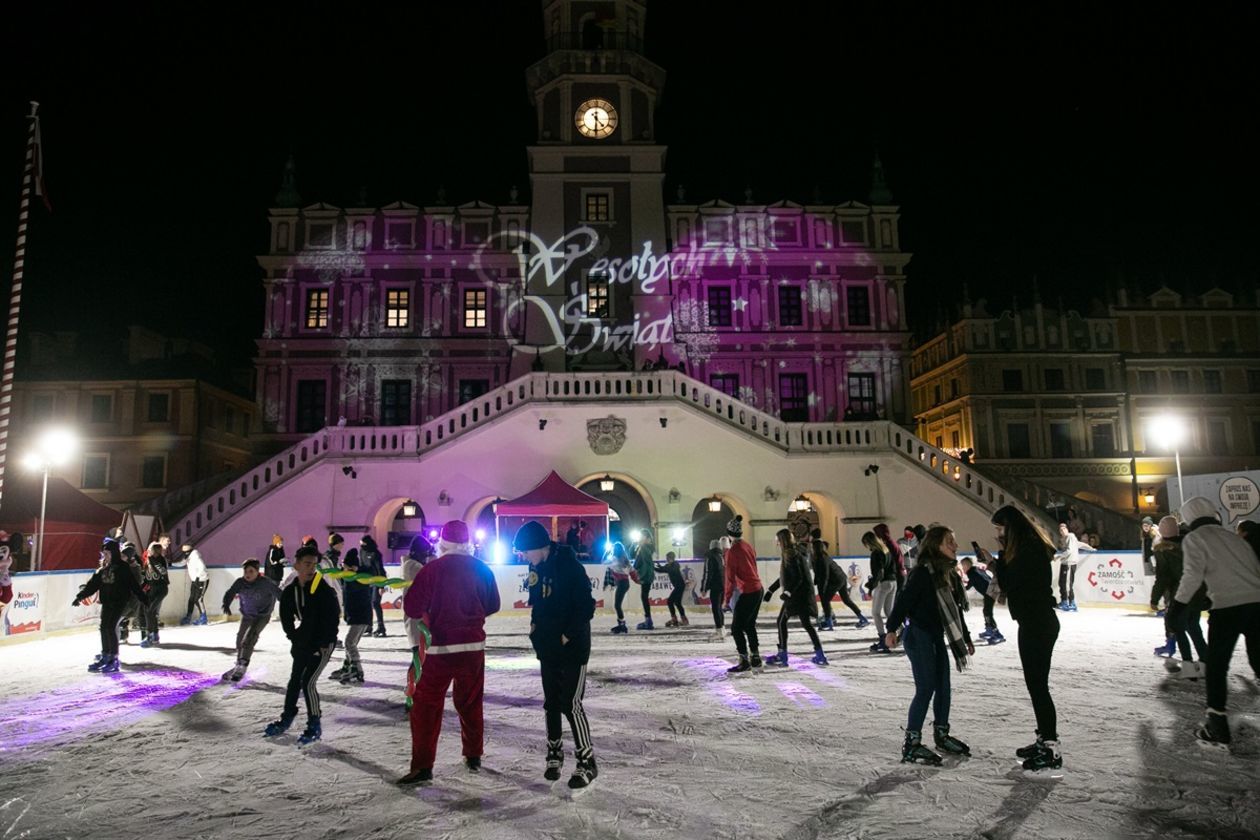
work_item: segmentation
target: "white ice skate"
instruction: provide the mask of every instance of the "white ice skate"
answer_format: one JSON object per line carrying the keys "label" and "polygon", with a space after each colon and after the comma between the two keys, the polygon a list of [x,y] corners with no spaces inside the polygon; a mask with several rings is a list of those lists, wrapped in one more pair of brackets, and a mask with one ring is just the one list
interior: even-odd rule
{"label": "white ice skate", "polygon": [[726,638],[725,633],[723,628],[717,628],[709,638],[709,641],[714,642],[722,642]]}

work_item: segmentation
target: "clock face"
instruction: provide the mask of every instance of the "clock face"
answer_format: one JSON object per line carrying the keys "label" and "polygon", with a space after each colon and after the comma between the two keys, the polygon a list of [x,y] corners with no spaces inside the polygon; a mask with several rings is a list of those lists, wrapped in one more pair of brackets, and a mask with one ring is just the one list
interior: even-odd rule
{"label": "clock face", "polygon": [[608,137],[617,128],[618,118],[616,110],[610,102],[600,99],[593,99],[585,102],[578,108],[575,118],[575,122],[579,133],[588,138],[601,139]]}

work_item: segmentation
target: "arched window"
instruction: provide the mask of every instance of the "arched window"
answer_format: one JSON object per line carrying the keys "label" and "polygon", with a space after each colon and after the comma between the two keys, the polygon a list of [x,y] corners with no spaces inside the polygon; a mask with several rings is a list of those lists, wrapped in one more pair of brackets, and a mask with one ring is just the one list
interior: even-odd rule
{"label": "arched window", "polygon": [[695,507],[691,516],[693,544],[692,549],[693,557],[704,558],[709,550],[710,542],[726,534],[726,525],[735,517],[735,511],[724,502],[716,513],[709,510],[710,498],[703,498]]}

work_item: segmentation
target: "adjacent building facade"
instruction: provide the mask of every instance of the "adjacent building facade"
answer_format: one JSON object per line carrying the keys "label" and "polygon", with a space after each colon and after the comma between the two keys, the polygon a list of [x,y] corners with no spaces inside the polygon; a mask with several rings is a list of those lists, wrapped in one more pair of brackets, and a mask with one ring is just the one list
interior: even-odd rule
{"label": "adjacent building facade", "polygon": [[1165,287],[1143,297],[1121,289],[1109,302],[1088,313],[1044,306],[1041,302],[992,314],[981,304],[964,303],[961,319],[914,350],[911,363],[911,396],[918,435],[952,454],[973,449],[975,462],[986,468],[1046,485],[1115,510],[1146,514],[1168,509],[1165,481],[1176,474],[1172,449],[1151,435],[1153,417],[1170,414],[1183,422],[1188,437],[1179,446],[1183,474],[1229,471],[1255,464],[1260,453],[1260,308],[1256,299],[1241,299],[1217,288],[1191,297]]}
{"label": "adjacent building facade", "polygon": [[668,204],[663,193],[665,148],[656,142],[655,111],[665,73],[640,52],[646,7],[635,0],[552,0],[542,5],[549,53],[526,71],[526,88],[536,107],[538,143],[526,149],[532,183],[528,203],[512,190],[508,204],[416,205],[399,201],[380,208],[301,203],[291,167],[270,217],[270,250],[258,260],[264,272],[266,312],[257,358],[257,385],[264,429],[281,444],[330,424],[420,424],[532,371],[593,372],[675,368],[784,420],[907,419],[905,273],[910,256],[899,247],[898,214],[877,162],[869,202],[803,206],[789,202],[689,203],[682,193]]}

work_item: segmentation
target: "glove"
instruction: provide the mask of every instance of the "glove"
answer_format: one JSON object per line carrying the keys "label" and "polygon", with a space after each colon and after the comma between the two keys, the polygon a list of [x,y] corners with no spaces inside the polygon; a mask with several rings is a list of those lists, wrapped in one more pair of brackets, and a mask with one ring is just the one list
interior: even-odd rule
{"label": "glove", "polygon": [[79,598],[75,598],[72,602],[72,606],[76,607],[80,605],[80,601]]}
{"label": "glove", "polygon": [[231,616],[232,614],[230,607],[230,605],[224,605],[223,610],[225,616]]}
{"label": "glove", "polygon": [[767,591],[764,596],[764,602],[769,603],[772,599],[773,593]]}

